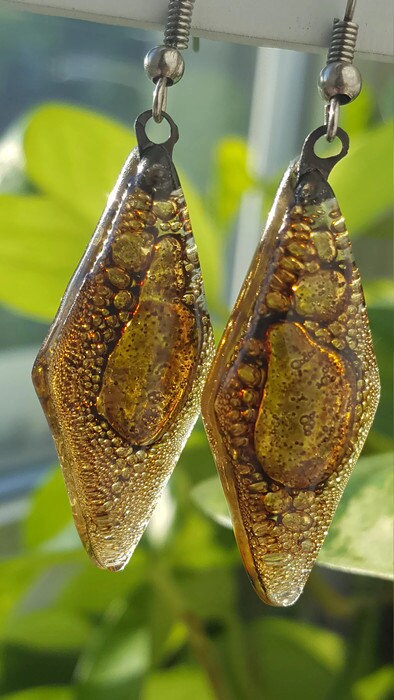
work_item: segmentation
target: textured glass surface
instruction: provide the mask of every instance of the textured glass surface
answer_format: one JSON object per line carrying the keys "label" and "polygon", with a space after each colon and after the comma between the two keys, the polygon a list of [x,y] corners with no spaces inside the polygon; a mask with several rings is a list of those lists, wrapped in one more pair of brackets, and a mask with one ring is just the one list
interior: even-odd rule
{"label": "textured glass surface", "polygon": [[33,372],[34,383],[55,439],[77,528],[85,547],[98,566],[114,570],[123,568],[138,542],[198,415],[201,392],[213,351],[213,337],[205,305],[200,268],[187,208],[181,188],[172,190],[173,166],[138,158],[136,150],[127,161],[91,242],[70,284],[48,336],[37,358]]}
{"label": "textured glass surface", "polygon": [[285,175],[264,233],[218,349],[203,397],[203,417],[232,514],[235,532],[245,565],[259,595],[272,605],[290,605],[299,597],[324,538],[338,502],[370,428],[379,398],[379,381],[359,274],[354,262],[345,222],[331,189],[320,173],[313,171],[298,178],[294,165]]}

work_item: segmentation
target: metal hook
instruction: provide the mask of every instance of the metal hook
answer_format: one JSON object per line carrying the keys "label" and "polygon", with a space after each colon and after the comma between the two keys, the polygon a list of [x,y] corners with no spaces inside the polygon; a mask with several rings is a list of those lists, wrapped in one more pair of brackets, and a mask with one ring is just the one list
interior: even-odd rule
{"label": "metal hook", "polygon": [[147,75],[155,84],[152,110],[154,122],[161,123],[162,115],[166,108],[168,87],[179,81],[183,75],[184,63],[180,50],[188,47],[191,28],[192,13],[195,0],[169,0],[168,13],[164,36],[164,45],[155,47],[149,51],[145,58],[144,64]]}
{"label": "metal hook", "polygon": [[329,47],[326,66],[321,71],[318,84],[321,95],[328,103],[325,108],[325,123],[327,127],[326,138],[330,142],[334,139],[338,128],[340,106],[354,100],[358,95],[361,89],[362,81],[360,73],[353,65],[358,29],[358,25],[352,21],[357,0],[348,0],[343,21],[335,18]]}
{"label": "metal hook", "polygon": [[339,121],[340,106],[340,102],[338,97],[332,97],[325,107],[325,116],[326,134],[327,141],[332,142],[335,138],[337,134]]}
{"label": "metal hook", "polygon": [[158,79],[154,90],[153,97],[152,114],[153,118],[156,123],[161,123],[163,118],[163,112],[165,112],[167,103],[167,79],[163,77]]}
{"label": "metal hook", "polygon": [[348,0],[346,8],[344,17],[344,21],[352,21],[353,19],[354,14],[357,0]]}

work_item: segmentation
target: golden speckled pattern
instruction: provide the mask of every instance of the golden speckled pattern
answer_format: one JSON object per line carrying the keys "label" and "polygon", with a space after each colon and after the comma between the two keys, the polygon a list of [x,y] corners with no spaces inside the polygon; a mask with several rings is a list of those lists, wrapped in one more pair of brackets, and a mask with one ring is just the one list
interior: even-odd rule
{"label": "golden speckled pattern", "polygon": [[90,245],[69,287],[50,332],[37,358],[33,371],[33,380],[55,439],[78,532],[88,552],[98,566],[113,570],[123,569],[143,532],[199,413],[201,391],[214,350],[212,332],[205,305],[201,273],[187,208],[181,189],[175,190],[165,199],[155,198],[154,186],[149,193],[137,185],[136,174],[145,174],[135,153],[127,162]]}
{"label": "golden speckled pattern", "polygon": [[309,195],[313,186],[306,177],[306,186],[298,187],[295,169],[292,165],[284,178],[260,244],[218,349],[202,399],[203,418],[231,511],[235,532],[245,566],[260,597],[271,605],[291,605],[299,597],[323,541],[341,495],[370,428],[379,398],[379,379],[358,270],[354,265],[348,233],[337,203],[327,183],[318,184],[324,195],[318,202]]}

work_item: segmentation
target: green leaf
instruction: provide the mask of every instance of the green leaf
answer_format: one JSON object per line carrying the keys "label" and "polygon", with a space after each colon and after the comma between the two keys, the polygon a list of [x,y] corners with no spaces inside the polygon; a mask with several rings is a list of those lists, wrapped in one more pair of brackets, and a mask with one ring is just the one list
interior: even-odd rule
{"label": "green leaf", "polygon": [[375,107],[375,97],[373,92],[367,83],[364,82],[361,93],[355,101],[346,105],[346,109],[341,110],[341,127],[353,137],[357,133],[366,131],[370,125]]}
{"label": "green leaf", "polygon": [[185,519],[181,527],[175,534],[169,545],[165,550],[165,555],[168,563],[179,569],[189,570],[198,569],[211,568],[228,565],[231,565],[234,560],[234,548],[230,547],[223,547],[221,542],[219,542],[215,529],[210,521],[201,517],[198,512],[191,512]]}
{"label": "green leaf", "polygon": [[363,450],[363,454],[365,455],[392,452],[394,451],[394,438],[391,437],[376,430],[372,429],[368,435],[367,441]]}
{"label": "green leaf", "polygon": [[220,140],[214,151],[213,174],[213,183],[210,194],[211,209],[214,218],[218,223],[222,235],[230,230],[229,224],[239,208],[242,196],[247,190],[257,186],[256,180],[250,175],[247,163],[248,157],[248,150],[246,141],[238,137],[228,137]]}
{"label": "green leaf", "polygon": [[109,119],[93,112],[69,105],[61,104],[47,104],[37,109],[32,115],[25,132],[24,143],[27,175],[38,189],[63,205],[89,227],[95,224],[105,205],[106,198],[112,189],[125,159],[135,145],[135,137],[131,131]]}
{"label": "green leaf", "polygon": [[389,306],[381,305],[383,306],[371,306],[368,311],[372,334],[379,370],[381,386],[381,396],[374,422],[374,429],[387,435],[391,438],[393,434],[392,430],[393,420],[393,396],[392,392],[393,380],[392,350],[393,342],[392,312]]}
{"label": "green leaf", "polygon": [[59,603],[63,609],[89,614],[100,614],[107,609],[113,600],[122,599],[133,593],[146,577],[148,564],[145,552],[141,546],[134,552],[132,558],[125,570],[115,573],[98,569],[87,559],[88,555],[84,554],[86,564],[82,571],[78,572],[64,588],[60,595]]}
{"label": "green leaf", "polygon": [[227,528],[232,528],[230,515],[226,500],[222,490],[220,482],[218,477],[212,477],[199,483],[192,489],[191,496],[194,502],[204,513],[212,518],[217,523]]}
{"label": "green leaf", "polygon": [[[377,215],[376,219],[371,220],[370,223],[366,228],[362,229],[362,233],[366,240],[366,244],[371,247],[378,245],[380,251],[385,244],[384,242],[386,239],[386,248],[390,247],[393,229],[393,214],[390,208]],[[359,258],[359,254],[357,251],[356,256],[356,262]],[[354,249],[360,245],[357,240],[357,242]]]}
{"label": "green leaf", "polygon": [[1,636],[4,642],[26,647],[54,652],[67,652],[78,650],[84,646],[91,630],[91,625],[83,617],[57,609],[45,609],[22,615],[13,615],[9,620]]}
{"label": "green leaf", "polygon": [[189,180],[183,172],[179,169],[179,176],[182,188],[183,188],[190,215],[192,225],[200,260],[204,285],[209,310],[219,313],[221,309],[220,302],[220,292],[223,287],[224,275],[223,261],[224,261],[216,228],[205,207],[201,198],[194,188]]}
{"label": "green leaf", "polygon": [[[135,145],[135,138],[132,132],[104,117],[80,108],[64,105],[46,105],[33,114],[26,131],[25,141],[26,168],[29,177],[40,190],[62,204],[72,213],[76,214],[82,231],[81,240],[85,244],[106,203],[106,199],[114,185],[127,154]],[[203,206],[201,199],[183,173],[179,173],[190,211],[206,282],[206,292],[212,304],[216,304],[222,279],[221,262],[214,226]],[[72,271],[78,261],[78,257],[70,266]]]}
{"label": "green leaf", "polygon": [[7,694],[2,696],[2,700],[73,700],[74,696],[73,690],[70,688],[58,686],[44,686],[40,687],[36,687],[27,689],[13,693]]}
{"label": "green leaf", "polygon": [[[2,251],[0,266],[0,301],[21,312],[43,320],[52,320],[68,282],[81,257],[118,176],[126,156],[136,143],[132,132],[104,117],[76,107],[50,104],[36,110],[28,122],[24,138],[24,152],[27,175],[39,191],[40,195],[0,195],[0,223]],[[200,197],[187,178],[181,172],[180,177],[190,211],[204,275],[207,298],[212,311],[219,315],[224,314],[220,296],[223,280],[223,259],[215,226]]]}
{"label": "green leaf", "polygon": [[2,254],[0,265],[0,301],[21,312],[42,320],[52,320],[68,282],[81,257],[129,150],[136,144],[132,132],[103,117],[79,108],[63,105],[45,105],[34,112],[29,121],[24,135],[24,152],[27,175],[41,193],[41,196],[5,195],[0,196],[0,218]]}
{"label": "green leaf", "polygon": [[176,700],[214,700],[215,697],[212,692],[203,673],[197,667],[187,666],[183,665],[167,670],[155,672],[151,674],[144,685],[142,695],[140,700],[158,700],[159,698]]}
{"label": "green leaf", "polygon": [[35,562],[29,562],[24,559],[0,560],[0,631],[2,630],[7,616],[12,609],[16,602],[22,595],[40,571],[40,565]]}
{"label": "green leaf", "polygon": [[[151,661],[154,666],[158,666],[162,658],[166,654],[167,648],[167,643],[170,638],[171,633],[174,626],[174,619],[173,612],[169,607],[168,602],[162,594],[159,587],[152,588],[152,592],[149,605],[150,636],[151,654]],[[185,636],[180,636],[179,640],[181,644],[185,641]]]}
{"label": "green leaf", "polygon": [[393,454],[389,453],[385,455],[381,454],[360,459],[350,479],[349,484],[339,505],[328,535],[319,556],[319,563],[337,569],[389,579],[393,577],[393,532],[392,513],[393,491]]}
{"label": "green leaf", "polygon": [[361,133],[356,136],[352,141],[349,155],[340,162],[333,171],[330,178],[330,182],[337,197],[351,234],[360,233],[374,223],[392,206],[392,166],[391,151],[393,127],[393,122],[386,122]]}
{"label": "green leaf", "polygon": [[70,566],[75,572],[75,566],[81,562],[82,556],[82,550],[70,553],[43,553],[35,551],[31,554],[25,554],[17,558],[0,560],[0,633],[7,622],[7,618],[16,604],[22,600],[35,588],[37,593],[45,597],[45,592],[42,588],[36,588],[41,576],[52,581],[51,575],[54,567],[56,571],[55,580],[58,585],[62,570]]}
{"label": "green leaf", "polygon": [[140,674],[146,670],[148,661],[149,651],[148,639],[146,630],[141,629],[134,633],[126,634],[120,638],[116,639],[111,635],[111,642],[107,641],[106,648],[95,659],[93,665],[88,673],[89,680],[89,684],[97,686],[103,685],[107,687],[109,685],[116,684]]}
{"label": "green leaf", "polygon": [[212,565],[210,568],[200,570],[185,572],[181,572],[177,577],[177,583],[187,603],[188,610],[193,611],[195,615],[207,621],[213,621],[226,620],[235,608],[237,591],[235,577],[235,570],[231,567],[221,567]]}
{"label": "green leaf", "polygon": [[[364,457],[359,460],[341,501],[318,559],[319,564],[346,571],[390,579],[393,575],[392,558],[393,543],[392,526],[392,505],[393,483],[392,454],[380,455],[372,457]],[[231,522],[226,502],[218,478],[212,478],[202,482],[193,488],[191,495],[196,505],[216,522],[226,527],[231,527]]]}
{"label": "green leaf", "polygon": [[319,698],[319,700],[329,700],[335,678],[343,666],[344,646],[342,639],[334,633],[309,625],[282,618],[266,617],[250,624],[248,632],[248,653],[258,685],[265,700],[305,700],[305,698]]}
{"label": "green leaf", "polygon": [[60,466],[51,471],[46,480],[38,488],[32,496],[30,509],[24,522],[24,538],[28,547],[33,549],[46,543],[64,531],[72,522],[71,510]]}
{"label": "green leaf", "polygon": [[141,621],[141,616],[146,614],[146,600],[139,600],[133,597],[133,604],[128,606],[125,601],[113,601],[105,615],[103,623],[100,628],[91,639],[80,658],[75,675],[78,691],[77,696],[84,700],[106,700],[111,697],[121,700],[128,700],[132,697],[139,697],[139,692],[142,679],[148,668],[150,659],[148,630],[143,627],[138,626]]}
{"label": "green leaf", "polygon": [[174,475],[175,480],[180,473],[183,477],[186,473],[188,478],[193,483],[198,482],[212,474],[216,471],[215,465],[205,432],[202,427],[196,427],[193,431],[179,460],[178,467]]}
{"label": "green leaf", "polygon": [[69,279],[79,260],[87,243],[91,230],[82,224],[74,213],[66,210],[64,206],[45,197],[34,196],[0,195],[1,242],[2,254],[0,260],[0,300],[12,308],[39,319],[50,320],[56,311]]}
{"label": "green leaf", "polygon": [[355,700],[389,700],[393,697],[394,683],[394,672],[391,666],[386,666],[359,680],[352,688],[352,698]]}
{"label": "green leaf", "polygon": [[379,279],[368,281],[363,285],[366,300],[368,307],[386,308],[390,310],[394,310],[394,286],[392,280],[387,279]]}

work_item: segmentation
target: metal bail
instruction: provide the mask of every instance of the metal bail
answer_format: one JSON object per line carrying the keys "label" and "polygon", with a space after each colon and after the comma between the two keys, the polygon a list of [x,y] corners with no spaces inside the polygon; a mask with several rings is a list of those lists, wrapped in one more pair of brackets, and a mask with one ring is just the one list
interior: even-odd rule
{"label": "metal bail", "polygon": [[327,125],[323,125],[310,133],[307,137],[304,143],[301,154],[298,167],[298,177],[312,170],[318,170],[323,176],[327,180],[332,169],[348,152],[349,146],[349,138],[347,133],[342,129],[338,127],[336,136],[340,139],[342,146],[341,151],[336,155],[323,158],[317,155],[314,149],[316,142],[323,136],[327,135]]}
{"label": "metal bail", "polygon": [[134,125],[140,156],[150,147],[159,147],[163,149],[172,157],[172,153],[174,145],[179,139],[179,133],[177,125],[167,113],[163,112],[162,117],[166,120],[170,127],[170,135],[167,140],[159,144],[152,142],[147,135],[145,127],[147,123],[153,116],[152,110],[147,110],[139,115],[136,120]]}

